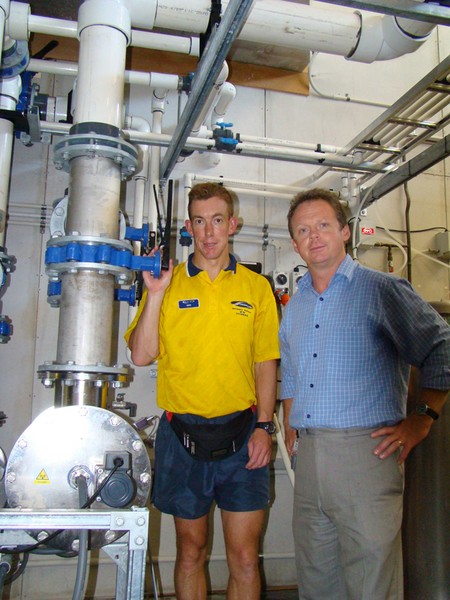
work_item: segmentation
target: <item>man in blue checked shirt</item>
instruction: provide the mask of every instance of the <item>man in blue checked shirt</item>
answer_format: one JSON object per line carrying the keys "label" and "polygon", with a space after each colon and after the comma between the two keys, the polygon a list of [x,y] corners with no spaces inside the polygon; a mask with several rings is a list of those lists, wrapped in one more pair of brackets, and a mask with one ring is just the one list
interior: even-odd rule
{"label": "man in blue checked shirt", "polygon": [[[293,197],[288,216],[288,225],[294,249],[307,264],[309,271],[299,282],[298,290],[286,307],[280,329],[282,372],[281,396],[283,401],[286,444],[291,453],[298,434],[299,441],[295,480],[293,526],[300,600],[399,600],[403,598],[401,531],[403,499],[403,463],[412,449],[426,437],[444,405],[450,384],[450,327],[404,280],[363,267],[346,255],[345,244],[350,236],[345,214],[336,195],[325,190],[313,189]],[[421,398],[414,412],[406,416],[406,401],[410,364],[420,370],[422,385]]]}

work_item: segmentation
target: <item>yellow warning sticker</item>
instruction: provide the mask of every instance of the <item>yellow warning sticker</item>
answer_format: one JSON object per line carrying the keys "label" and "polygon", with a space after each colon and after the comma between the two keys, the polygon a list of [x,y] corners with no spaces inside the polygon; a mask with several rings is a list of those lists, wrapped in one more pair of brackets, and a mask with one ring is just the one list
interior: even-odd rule
{"label": "yellow warning sticker", "polygon": [[50,481],[46,472],[45,469],[42,469],[36,478],[34,482],[36,484],[50,484]]}

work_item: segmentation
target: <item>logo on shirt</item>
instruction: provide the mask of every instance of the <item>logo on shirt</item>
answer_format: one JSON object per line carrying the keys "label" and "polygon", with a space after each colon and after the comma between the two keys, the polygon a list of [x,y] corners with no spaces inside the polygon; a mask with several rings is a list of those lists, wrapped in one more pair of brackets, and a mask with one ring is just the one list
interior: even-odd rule
{"label": "logo on shirt", "polygon": [[250,303],[243,301],[237,301],[237,300],[231,302],[232,307],[234,311],[235,311],[237,315],[244,316],[248,317],[253,309],[253,307]]}
{"label": "logo on shirt", "polygon": [[199,306],[199,300],[197,299],[188,299],[184,300],[180,300],[178,301],[178,305],[179,309],[183,309],[198,308]]}

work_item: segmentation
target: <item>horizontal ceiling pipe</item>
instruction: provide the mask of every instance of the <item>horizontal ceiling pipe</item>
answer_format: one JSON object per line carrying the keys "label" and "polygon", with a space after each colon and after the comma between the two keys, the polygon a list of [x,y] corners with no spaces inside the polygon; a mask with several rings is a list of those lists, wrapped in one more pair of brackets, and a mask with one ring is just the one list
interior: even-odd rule
{"label": "horizontal ceiling pipe", "polygon": [[278,197],[292,197],[292,194],[297,193],[299,188],[280,184],[273,184],[265,182],[261,182],[237,179],[225,177],[221,177],[191,173],[190,175],[191,181],[206,182],[210,181],[220,183],[234,189],[239,188],[243,193],[264,195],[270,192],[272,194],[278,195]]}
{"label": "horizontal ceiling pipe", "polygon": [[[283,148],[266,144],[259,144],[238,143],[234,155],[264,158],[325,166],[343,169],[353,172],[381,173],[386,171],[387,166],[368,162],[358,163],[354,157],[340,156],[326,153],[302,151],[294,148]],[[123,128],[122,132],[126,140],[133,143],[154,145],[162,147],[168,147],[172,140],[172,135],[166,134],[145,133]],[[189,151],[209,151],[222,154],[231,154],[227,151],[220,151],[214,148],[214,141],[202,138],[188,137],[182,149]],[[46,133],[64,135],[69,133],[70,125],[63,123],[48,122],[41,122],[41,132]]]}
{"label": "horizontal ceiling pipe", "polygon": [[[15,40],[29,40],[31,34],[35,33],[78,40],[79,34],[77,21],[58,19],[30,14],[29,5],[12,1],[10,15],[6,23],[6,33]],[[172,35],[132,29],[130,39],[130,45],[134,47],[167,51],[196,56],[199,56],[199,41],[197,37],[188,36]]]}
{"label": "horizontal ceiling pipe", "polygon": [[[176,91],[180,88],[181,82],[181,78],[177,75],[154,72],[144,72],[125,70],[125,82],[129,84],[147,86],[154,89],[161,88]],[[31,58],[29,62],[27,70],[32,72],[45,73],[56,75],[72,76],[76,77],[78,73],[78,64],[74,62],[64,61],[57,61],[41,59],[35,59]]]}
{"label": "horizontal ceiling pipe", "polygon": [[[237,39],[241,41],[293,49],[323,52],[343,56],[351,60],[369,63],[378,60],[388,60],[414,51],[427,40],[430,32],[435,26],[431,24],[416,22],[384,15],[367,15],[355,12],[336,12],[279,0],[265,0],[255,3]],[[178,32],[199,34],[205,32],[208,25],[210,13],[210,0],[170,0],[161,5],[158,1],[153,27]],[[16,10],[15,6],[23,3],[11,2],[8,32],[13,39],[28,39],[30,32],[67,37],[78,37],[77,22],[29,15],[23,10]],[[132,29],[130,45],[198,55],[198,42],[194,42],[193,38],[150,33]],[[228,3],[223,1],[224,10]]]}

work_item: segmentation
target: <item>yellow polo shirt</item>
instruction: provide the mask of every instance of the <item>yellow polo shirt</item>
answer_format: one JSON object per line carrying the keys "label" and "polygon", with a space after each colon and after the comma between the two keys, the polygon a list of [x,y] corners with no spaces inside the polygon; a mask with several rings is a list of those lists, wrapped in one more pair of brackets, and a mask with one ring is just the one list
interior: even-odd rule
{"label": "yellow polo shirt", "polygon": [[[245,409],[256,403],[254,368],[255,363],[279,358],[278,333],[278,319],[276,302],[269,283],[265,278],[236,263],[234,257],[230,255],[230,266],[211,281],[207,272],[198,270],[192,263],[192,259],[175,267],[172,279],[164,297],[160,319],[160,354],[158,358],[157,401],[161,408],[176,413],[191,413],[210,418]],[[145,302],[143,298],[136,317],[125,335],[127,341],[139,317]]]}

